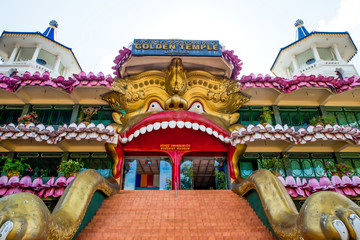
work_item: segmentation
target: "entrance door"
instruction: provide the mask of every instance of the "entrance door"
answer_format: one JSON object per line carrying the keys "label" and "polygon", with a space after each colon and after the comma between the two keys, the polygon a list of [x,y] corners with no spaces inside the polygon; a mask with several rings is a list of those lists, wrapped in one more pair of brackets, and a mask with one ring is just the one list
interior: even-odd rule
{"label": "entrance door", "polygon": [[180,167],[180,188],[183,189],[227,189],[226,159],[227,158],[221,157],[183,157]]}
{"label": "entrance door", "polygon": [[124,172],[123,176],[124,180],[123,190],[171,190],[172,186],[172,167],[170,159],[166,157],[145,157],[147,156],[131,157],[130,156],[125,158]]}

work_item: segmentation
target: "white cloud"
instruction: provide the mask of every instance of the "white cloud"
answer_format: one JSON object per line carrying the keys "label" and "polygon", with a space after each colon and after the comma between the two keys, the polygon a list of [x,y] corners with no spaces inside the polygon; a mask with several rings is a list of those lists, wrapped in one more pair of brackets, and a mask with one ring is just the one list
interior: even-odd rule
{"label": "white cloud", "polygon": [[[360,23],[359,19],[360,5],[360,1],[356,0],[342,0],[339,6],[338,12],[334,18],[329,21],[321,20],[318,23],[317,31],[325,31],[334,32],[338,31],[341,32],[348,31],[355,44],[359,48],[360,38]],[[360,57],[358,53],[351,61],[350,63],[354,65],[356,69],[360,69]]]}
{"label": "white cloud", "polygon": [[115,58],[114,54],[110,54],[112,55],[107,55],[100,60],[100,71],[104,73],[106,76],[106,74],[110,74],[113,75],[113,72],[112,67],[116,64],[113,61]]}
{"label": "white cloud", "polygon": [[351,34],[352,38],[356,41],[360,41],[360,23],[359,19],[360,5],[360,1],[356,0],[342,0],[339,7],[337,14],[334,18],[327,22],[324,20],[319,20],[317,30],[320,31],[332,31],[330,32],[341,31],[339,32],[347,31]]}

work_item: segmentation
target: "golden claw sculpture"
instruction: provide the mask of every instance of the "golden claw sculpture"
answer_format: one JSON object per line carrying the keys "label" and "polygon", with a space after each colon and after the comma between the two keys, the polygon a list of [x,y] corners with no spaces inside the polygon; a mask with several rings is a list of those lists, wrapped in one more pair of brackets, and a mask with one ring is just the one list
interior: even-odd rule
{"label": "golden claw sculpture", "polygon": [[262,169],[255,172],[247,178],[238,183],[232,183],[232,190],[240,196],[244,196],[251,190],[255,190],[258,194],[261,200],[262,205],[270,224],[273,230],[279,239],[356,239],[360,239],[360,207],[344,196],[335,192],[326,191],[313,194],[306,200],[299,213],[296,208],[294,203],[283,185],[277,177],[267,170]]}
{"label": "golden claw sculpture", "polygon": [[41,240],[46,239],[51,240],[60,239],[64,240],[71,239],[74,235],[79,227],[85,214],[87,208],[96,190],[100,190],[109,197],[119,191],[119,185],[116,183],[111,183],[94,170],[85,170],[76,177],[66,189],[63,194],[52,213],[51,214],[43,201],[35,195],[30,193],[20,193],[9,195],[0,199],[0,225],[2,226],[0,230],[0,239],[28,239],[26,240],[34,239]]}

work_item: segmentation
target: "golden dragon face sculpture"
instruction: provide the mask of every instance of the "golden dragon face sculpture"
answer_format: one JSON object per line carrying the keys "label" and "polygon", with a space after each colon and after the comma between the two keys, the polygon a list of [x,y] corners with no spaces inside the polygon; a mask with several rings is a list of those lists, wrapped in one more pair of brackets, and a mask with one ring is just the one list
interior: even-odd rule
{"label": "golden dragon face sculpture", "polygon": [[102,96],[104,100],[108,102],[116,112],[113,113],[113,118],[118,125],[117,129],[119,133],[123,133],[148,116],[161,113],[163,116],[167,115],[166,111],[184,111],[191,112],[209,119],[225,130],[230,132],[231,126],[238,120],[239,114],[235,112],[249,99],[240,92],[240,84],[235,80],[231,80],[221,77],[216,76],[204,71],[186,71],[180,59],[176,58],[172,60],[168,69],[161,71],[156,70],[146,71],[137,75],[115,80],[112,87],[112,91]]}

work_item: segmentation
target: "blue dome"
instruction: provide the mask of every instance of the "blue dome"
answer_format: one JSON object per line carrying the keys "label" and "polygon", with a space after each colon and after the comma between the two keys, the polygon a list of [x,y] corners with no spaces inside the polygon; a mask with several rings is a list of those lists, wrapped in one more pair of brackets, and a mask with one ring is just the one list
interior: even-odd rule
{"label": "blue dome", "polygon": [[296,28],[297,26],[297,37],[296,41],[300,40],[305,37],[309,35],[309,33],[303,25],[305,23],[300,19],[298,19],[295,23]]}
{"label": "blue dome", "polygon": [[49,24],[50,26],[45,30],[46,31],[42,34],[46,37],[50,39],[55,41],[55,30],[58,26],[58,24],[56,20],[51,20]]}

